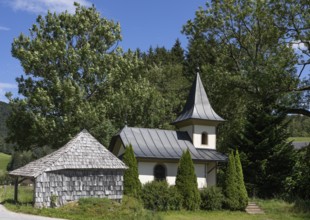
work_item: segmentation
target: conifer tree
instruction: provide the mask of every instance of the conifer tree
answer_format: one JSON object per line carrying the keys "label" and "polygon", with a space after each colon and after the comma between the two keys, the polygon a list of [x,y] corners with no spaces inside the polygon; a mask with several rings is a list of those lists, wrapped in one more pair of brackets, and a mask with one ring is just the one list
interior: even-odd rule
{"label": "conifer tree", "polygon": [[180,158],[176,179],[176,186],[183,198],[183,208],[190,210],[195,210],[199,209],[200,203],[200,195],[198,189],[197,178],[195,172],[194,166],[189,150],[183,152],[182,157]]}
{"label": "conifer tree", "polygon": [[236,150],[235,157],[236,176],[237,184],[237,189],[239,204],[239,210],[245,210],[246,207],[248,203],[248,197],[244,181],[242,167],[239,155],[238,150]]}
{"label": "conifer tree", "polygon": [[237,210],[238,208],[239,201],[238,200],[238,194],[237,190],[238,190],[237,184],[236,171],[235,161],[233,152],[231,152],[229,156],[228,165],[226,172],[224,190],[225,199],[224,203],[225,207],[231,210]]}
{"label": "conifer tree", "polygon": [[123,157],[123,161],[128,167],[128,168],[124,173],[124,194],[132,196],[139,198],[141,193],[142,188],[138,173],[138,167],[137,163],[132,146],[133,145],[128,145],[130,146],[127,146]]}

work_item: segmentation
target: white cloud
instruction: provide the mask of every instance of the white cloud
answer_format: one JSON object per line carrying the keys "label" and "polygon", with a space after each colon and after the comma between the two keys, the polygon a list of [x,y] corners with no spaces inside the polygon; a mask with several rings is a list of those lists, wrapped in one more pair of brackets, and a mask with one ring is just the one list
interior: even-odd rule
{"label": "white cloud", "polygon": [[9,31],[10,29],[10,28],[2,26],[0,26],[0,31]]}
{"label": "white cloud", "polygon": [[67,10],[70,13],[74,13],[75,9],[74,2],[78,2],[80,4],[84,6],[91,6],[91,2],[87,0],[10,0],[9,4],[14,10],[19,11],[26,11],[37,14],[44,13],[45,13],[49,10],[52,12],[58,12],[56,13],[62,12]]}
{"label": "white cloud", "polygon": [[307,50],[307,48],[305,44],[299,41],[293,41],[291,44],[293,49],[296,50]]}
{"label": "white cloud", "polygon": [[7,92],[11,92],[15,93],[11,90],[15,90],[16,91],[18,87],[17,86],[16,84],[6,83],[1,83],[0,81],[0,101],[6,102],[8,101],[6,97],[5,98],[5,93]]}

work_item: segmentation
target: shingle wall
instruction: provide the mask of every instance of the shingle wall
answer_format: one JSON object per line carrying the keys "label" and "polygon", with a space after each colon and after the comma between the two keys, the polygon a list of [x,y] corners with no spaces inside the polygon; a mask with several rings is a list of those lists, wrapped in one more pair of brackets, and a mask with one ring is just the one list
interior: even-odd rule
{"label": "shingle wall", "polygon": [[123,190],[123,170],[61,170],[57,171],[49,172],[39,175],[36,179],[35,184],[34,199],[36,207],[50,207],[52,198],[53,196],[56,201],[56,205],[60,206],[68,202],[78,200],[79,198],[92,197],[106,198],[118,200],[122,200]]}

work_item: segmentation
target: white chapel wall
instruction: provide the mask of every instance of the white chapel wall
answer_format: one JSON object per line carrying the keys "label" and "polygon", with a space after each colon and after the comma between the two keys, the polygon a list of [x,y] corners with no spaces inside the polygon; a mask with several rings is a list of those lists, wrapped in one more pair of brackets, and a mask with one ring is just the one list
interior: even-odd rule
{"label": "white chapel wall", "polygon": [[[138,162],[138,165],[139,179],[142,184],[144,184],[148,182],[152,182],[154,179],[154,169],[155,165],[160,164],[164,165],[166,168],[166,179],[169,185],[175,185],[175,183],[177,172],[178,163],[167,163],[147,162]],[[197,178],[198,188],[202,188],[207,186],[207,174],[206,169],[207,171],[207,165],[205,164],[195,164],[194,167],[195,167],[195,171]]]}
{"label": "white chapel wall", "polygon": [[[193,145],[197,148],[214,149],[216,149],[216,128],[215,126],[199,125],[188,125],[190,126],[186,126],[179,129],[182,131],[187,131],[193,141]],[[206,145],[202,145],[201,142],[201,137],[203,132],[206,132],[208,135],[208,144]]]}

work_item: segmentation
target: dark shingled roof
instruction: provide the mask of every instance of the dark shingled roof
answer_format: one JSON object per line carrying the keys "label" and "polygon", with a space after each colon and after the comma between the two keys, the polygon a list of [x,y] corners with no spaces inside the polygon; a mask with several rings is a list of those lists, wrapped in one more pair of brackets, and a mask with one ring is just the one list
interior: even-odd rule
{"label": "dark shingled roof", "polygon": [[[184,151],[189,148],[193,160],[198,161],[226,161],[227,157],[223,154],[215,150],[209,149],[199,149],[195,148],[190,137],[187,132],[183,131],[164,130],[158,129],[135,128],[126,126],[120,131],[118,135],[114,136],[114,142],[118,136],[120,137],[124,145],[125,146],[131,144],[133,147],[136,158],[161,159],[179,159]],[[113,148],[113,140],[111,146]]]}
{"label": "dark shingled roof", "polygon": [[70,141],[66,145],[54,152],[13,171],[9,173],[10,175],[28,177],[36,177],[44,172],[67,169],[127,169],[127,166],[94,138],[94,137],[85,130],[83,130]]}
{"label": "dark shingled roof", "polygon": [[201,80],[199,73],[197,73],[196,78],[191,88],[189,96],[185,106],[182,112],[172,124],[176,124],[179,122],[184,121],[190,119],[198,119],[202,120],[219,121],[224,121],[224,119],[219,116],[213,109],[210,103],[202,83]]}

